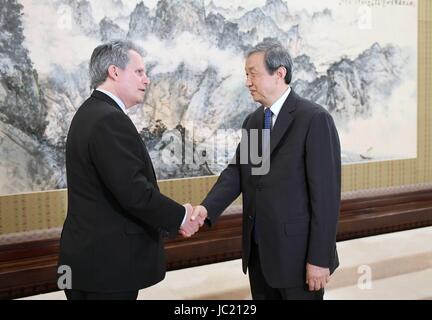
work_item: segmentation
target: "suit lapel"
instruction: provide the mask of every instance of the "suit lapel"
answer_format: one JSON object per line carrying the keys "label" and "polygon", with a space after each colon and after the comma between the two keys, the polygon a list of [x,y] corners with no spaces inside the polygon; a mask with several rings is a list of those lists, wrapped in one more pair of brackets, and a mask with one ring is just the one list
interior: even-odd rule
{"label": "suit lapel", "polygon": [[257,129],[261,130],[263,128],[264,120],[264,107],[262,106],[260,106],[253,114],[251,119],[250,126],[248,129]]}
{"label": "suit lapel", "polygon": [[293,117],[291,114],[296,108],[297,99],[298,97],[292,89],[284,103],[280,111],[275,124],[272,130],[270,140],[270,154],[272,154],[275,149],[278,145],[288,129],[292,123]]}
{"label": "suit lapel", "polygon": [[[253,152],[255,157],[259,155],[254,153],[262,154],[262,137],[264,118],[264,108],[265,107],[261,106],[252,114],[250,124],[247,129],[248,129],[248,139],[249,157],[251,157]],[[252,139],[252,131],[258,134],[258,141],[254,141],[252,141],[256,139]],[[257,166],[261,165],[257,163],[251,166]],[[259,145],[253,145],[257,142]],[[251,161],[251,159],[248,160]]]}

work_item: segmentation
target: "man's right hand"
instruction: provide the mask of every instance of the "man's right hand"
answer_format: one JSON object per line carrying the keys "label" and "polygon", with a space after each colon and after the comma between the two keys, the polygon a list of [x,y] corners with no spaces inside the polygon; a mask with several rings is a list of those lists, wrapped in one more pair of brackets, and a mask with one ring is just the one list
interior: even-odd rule
{"label": "man's right hand", "polygon": [[185,237],[190,237],[197,232],[200,226],[200,223],[194,218],[192,219],[193,212],[194,210],[191,204],[188,203],[183,205],[185,207],[186,211],[186,217],[184,222],[181,226],[179,232],[179,233]]}
{"label": "man's right hand", "polygon": [[202,227],[206,218],[208,217],[208,213],[206,208],[204,206],[200,205],[196,206],[195,205],[194,209],[191,219],[194,220],[198,221],[200,227]]}

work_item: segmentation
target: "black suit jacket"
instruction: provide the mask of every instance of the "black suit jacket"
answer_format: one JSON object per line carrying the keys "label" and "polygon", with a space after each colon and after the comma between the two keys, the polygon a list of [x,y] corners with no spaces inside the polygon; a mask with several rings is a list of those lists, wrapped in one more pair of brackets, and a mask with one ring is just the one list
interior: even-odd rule
{"label": "black suit jacket", "polygon": [[[332,273],[339,264],[336,249],[336,231],[340,206],[341,174],[340,143],[332,117],[324,108],[300,97],[292,90],[283,105],[271,133],[270,146],[271,151],[270,170],[267,174],[259,176],[250,174],[253,167],[250,161],[241,165],[239,157],[240,149],[237,148],[235,164],[230,164],[221,174],[217,182],[202,203],[207,208],[211,224],[215,221],[227,206],[242,192],[243,208],[243,271],[246,272],[250,253],[251,233],[255,222],[261,263],[264,276],[269,285],[276,288],[287,288],[305,285],[306,274],[305,269],[307,263],[329,268]],[[262,106],[246,118],[242,126],[249,134],[251,129],[262,129],[264,114]]]}
{"label": "black suit jacket", "polygon": [[176,235],[185,213],[184,207],[159,192],[151,160],[143,142],[131,120],[110,97],[99,91],[94,91],[90,98],[86,100],[76,113],[69,129],[66,146],[66,164],[68,187],[68,210],[61,237],[59,261],[59,265],[69,265],[72,271],[72,289],[96,292],[107,292],[130,291],[146,287],[161,281],[165,274],[165,257],[162,235]]}

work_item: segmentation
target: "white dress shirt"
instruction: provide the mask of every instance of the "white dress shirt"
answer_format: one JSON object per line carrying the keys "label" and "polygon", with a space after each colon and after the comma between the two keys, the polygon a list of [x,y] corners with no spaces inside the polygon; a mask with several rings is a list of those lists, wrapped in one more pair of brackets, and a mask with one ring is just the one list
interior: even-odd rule
{"label": "white dress shirt", "polygon": [[[288,88],[282,96],[275,102],[273,104],[270,108],[270,109],[272,112],[272,128],[273,128],[275,124],[279,113],[281,109],[291,90],[290,86],[288,86]],[[267,108],[265,106],[264,111],[264,113]]]}

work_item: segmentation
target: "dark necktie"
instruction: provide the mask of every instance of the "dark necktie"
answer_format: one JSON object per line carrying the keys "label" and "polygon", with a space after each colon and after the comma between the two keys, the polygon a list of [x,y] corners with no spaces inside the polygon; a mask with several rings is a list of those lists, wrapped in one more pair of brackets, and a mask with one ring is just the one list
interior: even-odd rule
{"label": "dark necktie", "polygon": [[264,129],[271,129],[272,127],[272,118],[273,112],[269,109],[271,108],[266,108],[265,110],[264,125]]}
{"label": "dark necktie", "polygon": [[263,157],[266,152],[269,153],[270,151],[270,134],[272,127],[272,118],[273,112],[269,109],[271,108],[266,108],[264,114],[265,112],[264,121],[264,125],[262,145],[262,151]]}

